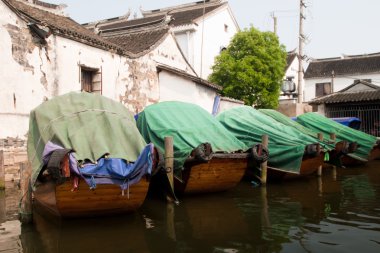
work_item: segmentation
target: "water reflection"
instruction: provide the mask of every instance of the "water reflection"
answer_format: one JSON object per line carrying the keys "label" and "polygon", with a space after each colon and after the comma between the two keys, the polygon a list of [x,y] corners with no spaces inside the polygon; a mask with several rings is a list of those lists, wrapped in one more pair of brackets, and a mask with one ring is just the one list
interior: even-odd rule
{"label": "water reflection", "polygon": [[32,226],[20,226],[17,221],[7,219],[3,205],[6,198],[0,191],[0,252],[158,252],[359,252],[380,252],[380,161],[375,161],[367,166],[355,169],[341,169],[324,171],[323,178],[311,177],[306,179],[269,185],[265,188],[255,187],[249,182],[242,182],[236,189],[223,193],[207,195],[199,195],[182,198],[179,206],[167,203],[159,199],[147,199],[139,212],[123,216],[85,220],[54,221],[35,215],[36,223]]}
{"label": "water reflection", "polygon": [[48,253],[59,252],[81,253],[86,252],[96,253],[97,252],[148,252],[144,232],[145,227],[144,222],[138,214],[132,214],[127,216],[98,219],[76,219],[60,221],[55,219],[47,219],[38,213],[34,213],[34,225],[22,226],[21,236],[21,240],[24,252],[44,252]]}

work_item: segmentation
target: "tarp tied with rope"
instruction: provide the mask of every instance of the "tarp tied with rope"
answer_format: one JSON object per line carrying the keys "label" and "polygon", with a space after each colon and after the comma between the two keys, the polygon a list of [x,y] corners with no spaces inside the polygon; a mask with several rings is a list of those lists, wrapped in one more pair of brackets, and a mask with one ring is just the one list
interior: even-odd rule
{"label": "tarp tied with rope", "polygon": [[298,132],[312,137],[315,138],[315,141],[320,143],[323,147],[325,151],[333,150],[335,148],[335,144],[331,143],[330,136],[322,132],[323,136],[323,140],[321,141],[318,140],[318,132],[314,130],[308,128],[302,125],[281,113],[272,109],[259,109],[259,113],[260,112],[287,126],[296,129]]}
{"label": "tarp tied with rope", "polygon": [[273,168],[283,171],[299,173],[303,156],[306,146],[317,142],[315,138],[301,133],[296,129],[287,126],[258,111],[251,107],[247,106],[243,106],[230,109],[223,112],[218,115],[217,118],[227,130],[229,130],[235,137],[249,146],[250,146],[261,141],[262,135],[268,135],[269,139],[268,150],[269,148],[269,156],[268,165]]}
{"label": "tarp tied with rope", "polygon": [[135,161],[146,146],[146,144],[136,127],[135,121],[132,114],[120,103],[100,95],[85,93],[78,93],[72,92],[70,93],[56,97],[42,104],[30,112],[30,116],[27,151],[29,160],[32,165],[32,175],[31,182],[34,183],[43,166],[42,155],[45,146],[49,141],[67,149],[73,149],[76,160],[95,162],[107,153],[109,158],[120,158],[129,161]]}
{"label": "tarp tied with rope", "polygon": [[337,141],[342,141],[357,142],[359,146],[357,150],[353,153],[347,154],[350,156],[357,159],[366,160],[368,159],[371,151],[378,139],[376,137],[354,129],[334,121],[320,114],[311,112],[297,116],[297,122],[308,128],[309,128],[315,131],[322,132],[326,135],[328,135],[331,133],[335,133]]}
{"label": "tarp tied with rope", "polygon": [[169,102],[163,102],[148,106],[138,115],[137,126],[147,142],[151,142],[164,153],[164,138],[172,135],[174,143],[174,167],[175,173],[179,174],[186,160],[194,148],[205,142],[210,143],[214,152],[224,152],[229,153],[237,151],[245,151],[249,149],[244,143],[238,140],[229,132],[209,113],[197,105],[188,103],[171,101]]}

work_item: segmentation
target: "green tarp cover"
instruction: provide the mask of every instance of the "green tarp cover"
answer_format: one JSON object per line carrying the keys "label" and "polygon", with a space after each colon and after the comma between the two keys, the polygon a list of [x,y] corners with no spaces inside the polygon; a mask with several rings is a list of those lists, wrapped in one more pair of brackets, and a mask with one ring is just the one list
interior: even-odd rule
{"label": "green tarp cover", "polygon": [[272,109],[259,109],[260,112],[270,117],[283,124],[296,129],[301,133],[308,135],[316,139],[315,140],[315,141],[320,143],[323,147],[325,151],[333,150],[335,148],[335,144],[333,144],[329,143],[330,137],[330,136],[323,133],[323,141],[319,141],[318,136],[318,132],[312,130],[302,125],[283,114],[279,112]]}
{"label": "green tarp cover", "polygon": [[247,106],[242,106],[230,109],[219,114],[217,118],[224,126],[240,140],[244,142],[246,145],[250,146],[261,141],[263,135],[268,135],[269,139],[268,150],[269,148],[269,156],[268,165],[276,169],[291,172],[299,173],[300,168],[306,145],[316,143],[315,138],[304,135],[295,129],[287,126],[279,122],[251,107]]}
{"label": "green tarp cover", "polygon": [[357,157],[360,159],[367,159],[374,145],[376,144],[377,138],[373,136],[357,130],[348,127],[334,121],[320,114],[311,112],[300,115],[297,117],[297,121],[304,126],[318,132],[322,132],[326,135],[328,135],[335,132],[337,141],[345,140],[351,142],[355,142],[355,141],[359,144],[359,148],[353,153],[348,155],[353,157]]}
{"label": "green tarp cover", "polygon": [[210,143],[214,152],[234,152],[240,150],[245,151],[249,148],[245,144],[238,140],[230,133],[209,113],[200,107],[196,105],[188,103],[171,101],[169,102],[163,102],[148,106],[138,115],[137,125],[142,135],[147,142],[151,142],[164,153],[164,138],[172,135],[174,144],[174,169],[177,174],[182,168],[186,159],[190,154],[193,149],[206,142]]}
{"label": "green tarp cover", "polygon": [[50,141],[63,147],[75,150],[75,158],[79,161],[87,159],[94,162],[104,155],[108,153],[110,158],[121,158],[130,161],[135,161],[140,153],[146,145],[136,126],[133,115],[122,104],[100,95],[85,93],[76,93],[72,92],[55,98],[41,104],[30,113],[28,140],[27,146],[28,158],[32,165],[32,183],[34,183],[42,167],[42,153],[46,143]]}

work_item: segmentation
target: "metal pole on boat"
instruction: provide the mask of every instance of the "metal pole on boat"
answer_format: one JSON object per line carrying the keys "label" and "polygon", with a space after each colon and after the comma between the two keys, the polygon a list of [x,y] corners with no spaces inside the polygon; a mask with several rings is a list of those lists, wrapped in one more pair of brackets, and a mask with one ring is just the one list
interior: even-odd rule
{"label": "metal pole on boat", "polygon": [[28,162],[24,162],[20,163],[20,177],[21,197],[20,202],[19,217],[20,221],[25,224],[27,223],[31,223],[32,221],[32,190],[30,182],[31,176],[31,164]]}
{"label": "metal pole on boat", "polygon": [[[266,161],[262,163],[261,162],[260,168],[261,166],[261,183],[262,185],[266,185],[267,179],[267,161]],[[268,135],[262,135],[262,145],[267,148],[269,140],[268,139]]]}
{"label": "metal pole on boat", "polygon": [[165,167],[168,179],[169,179],[170,186],[173,192],[174,192],[174,175],[173,171],[174,163],[174,157],[173,142],[173,138],[172,136],[168,136],[164,138],[165,152]]}
{"label": "metal pole on boat", "polygon": [[4,159],[4,154],[3,150],[0,150],[0,190],[6,189],[5,188],[5,176]]}
{"label": "metal pole on boat", "polygon": [[[318,176],[322,176],[322,166],[321,164],[318,168],[317,173]],[[323,134],[322,133],[318,133],[318,138],[322,143],[323,139]]]}

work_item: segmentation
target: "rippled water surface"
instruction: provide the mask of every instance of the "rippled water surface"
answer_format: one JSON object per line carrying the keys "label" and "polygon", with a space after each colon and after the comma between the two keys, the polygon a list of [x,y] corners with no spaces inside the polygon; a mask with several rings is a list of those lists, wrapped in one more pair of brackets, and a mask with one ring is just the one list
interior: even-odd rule
{"label": "rippled water surface", "polygon": [[269,184],[266,188],[256,187],[249,182],[242,182],[233,190],[218,194],[193,196],[182,198],[179,207],[156,199],[147,199],[141,209],[133,214],[109,218],[61,221],[46,219],[35,213],[34,225],[22,226],[15,218],[15,208],[6,203],[10,196],[0,191],[0,252],[68,252],[72,253],[79,252],[204,252],[361,252],[380,252],[380,160],[355,169],[337,169],[336,174],[331,170],[325,171],[322,178],[315,177],[277,184]]}

